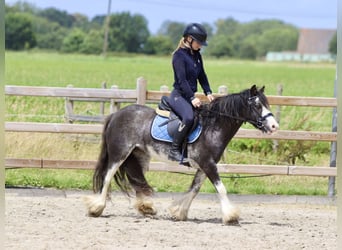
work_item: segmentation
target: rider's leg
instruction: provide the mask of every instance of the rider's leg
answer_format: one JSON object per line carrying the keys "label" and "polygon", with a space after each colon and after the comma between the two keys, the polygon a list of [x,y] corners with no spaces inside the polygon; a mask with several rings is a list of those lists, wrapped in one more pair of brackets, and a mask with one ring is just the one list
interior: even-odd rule
{"label": "rider's leg", "polygon": [[183,157],[181,150],[182,152],[182,147],[183,143],[186,139],[186,137],[188,133],[189,127],[185,125],[185,124],[181,122],[178,127],[177,131],[175,132],[173,136],[173,140],[169,154],[168,158],[171,160],[172,160],[184,163],[188,162],[188,159]]}
{"label": "rider's leg", "polygon": [[169,103],[176,115],[180,117],[181,121],[178,128],[173,137],[173,141],[169,155],[169,159],[185,163],[189,161],[186,159],[182,159],[183,157],[181,152],[183,143],[186,139],[188,133],[193,123],[194,117],[194,112],[191,104],[183,98],[177,90],[172,91],[169,99]]}

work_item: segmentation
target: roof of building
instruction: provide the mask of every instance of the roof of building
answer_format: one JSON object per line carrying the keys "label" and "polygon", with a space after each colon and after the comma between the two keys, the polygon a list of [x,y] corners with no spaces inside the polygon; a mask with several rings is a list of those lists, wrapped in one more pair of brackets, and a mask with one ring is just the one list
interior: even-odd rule
{"label": "roof of building", "polygon": [[324,54],[329,53],[329,45],[331,40],[336,32],[336,30],[334,29],[301,29],[298,41],[297,48],[297,52],[301,54]]}

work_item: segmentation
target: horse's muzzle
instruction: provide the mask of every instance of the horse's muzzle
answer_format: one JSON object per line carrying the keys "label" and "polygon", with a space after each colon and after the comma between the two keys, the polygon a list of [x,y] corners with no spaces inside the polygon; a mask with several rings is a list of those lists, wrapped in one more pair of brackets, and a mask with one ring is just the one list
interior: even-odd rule
{"label": "horse's muzzle", "polygon": [[261,117],[260,118],[257,123],[257,127],[262,131],[265,133],[270,134],[277,131],[279,129],[279,125],[277,121],[275,119],[272,113],[269,113]]}

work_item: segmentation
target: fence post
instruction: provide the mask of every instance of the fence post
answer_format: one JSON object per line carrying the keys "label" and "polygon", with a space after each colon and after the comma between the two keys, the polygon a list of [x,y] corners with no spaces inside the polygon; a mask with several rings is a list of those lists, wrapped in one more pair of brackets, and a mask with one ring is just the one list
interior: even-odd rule
{"label": "fence post", "polygon": [[[333,141],[332,143],[331,141],[330,160],[330,167],[336,167],[337,147],[337,141]],[[328,191],[328,195],[329,197],[333,197],[335,194],[335,177],[330,176],[329,178]],[[335,107],[333,108],[332,121],[332,132],[337,132],[337,108]],[[334,88],[334,97],[337,97],[337,79],[335,79]]]}
{"label": "fence post", "polygon": [[[117,112],[120,108],[120,102],[117,102],[116,99],[111,99],[110,109],[110,113],[112,113]],[[119,89],[118,85],[112,85],[111,88],[113,90],[117,90]]]}
{"label": "fence post", "polygon": [[[278,123],[279,125],[280,123],[280,117],[281,111],[281,107],[279,104],[276,108],[275,118]],[[282,84],[278,84],[277,87],[277,94],[278,96],[282,96],[283,90],[283,86]],[[279,145],[277,140],[273,140],[273,150],[276,151],[277,151],[277,149]]]}
{"label": "fence post", "polygon": [[[103,117],[104,116],[105,104],[105,102],[101,102],[100,105],[100,113]],[[101,86],[104,90],[105,89],[107,88],[106,83],[107,82],[102,82]]]}
{"label": "fence post", "polygon": [[169,89],[167,85],[163,85],[161,86],[160,87],[160,92],[168,92],[169,90]]}
{"label": "fence post", "polygon": [[147,82],[143,77],[139,77],[137,80],[137,104],[144,105],[146,104],[147,88]]}
{"label": "fence post", "polygon": [[228,87],[224,85],[220,85],[222,86],[219,86],[218,90],[218,94],[225,95],[229,94],[228,93]]}
{"label": "fence post", "polygon": [[[74,104],[72,100],[68,97],[65,97],[65,122],[72,123],[73,123],[73,120],[69,117],[71,116],[75,113],[73,113],[73,108]],[[71,84],[67,85],[67,88],[73,88],[73,86],[74,85]]]}
{"label": "fence post", "polygon": [[[281,107],[279,104],[276,109],[276,113],[275,118],[278,123],[280,123],[280,119]],[[277,94],[278,96],[282,96],[283,90],[283,86],[282,84],[278,84],[277,89]]]}

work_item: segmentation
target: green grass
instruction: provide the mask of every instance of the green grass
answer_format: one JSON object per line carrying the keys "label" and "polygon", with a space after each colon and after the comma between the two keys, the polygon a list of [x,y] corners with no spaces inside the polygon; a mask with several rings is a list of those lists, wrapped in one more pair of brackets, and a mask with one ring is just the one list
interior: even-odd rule
{"label": "green grass", "polygon": [[[131,89],[136,87],[136,79],[141,76],[148,79],[148,90],[158,90],[161,85],[172,87],[173,77],[171,66],[171,57],[151,57],[147,56],[115,57],[104,58],[99,56],[71,55],[52,53],[14,52],[6,52],[6,85],[52,86],[64,87],[71,83],[76,87],[99,87],[104,80],[110,86],[115,84],[124,89]],[[305,96],[315,96],[332,97],[335,77],[335,64],[272,63],[251,61],[242,61],[204,58],[204,62],[208,76],[215,93],[220,85],[227,85],[230,92],[236,92],[249,87],[253,84],[265,85],[267,94],[272,95],[277,94],[277,84],[284,84],[284,95]]]}
{"label": "green grass", "polygon": [[[326,195],[327,191],[327,178],[319,177],[306,177],[274,176],[268,176],[258,177],[250,175],[230,175],[226,174],[221,176],[223,182],[229,193],[240,194],[255,194],[296,195]],[[61,189],[73,189],[92,190],[92,171],[88,170],[63,170],[41,169],[11,169],[6,171],[6,186],[22,186],[51,187]],[[156,192],[186,192],[191,183],[193,178],[193,174],[182,174],[162,172],[148,172],[146,175],[147,180]],[[201,188],[201,192],[212,193],[216,192],[213,186],[207,179]],[[117,191],[118,189],[113,180],[112,190]]]}
{"label": "green grass", "polygon": [[[137,78],[142,76],[148,80],[148,90],[159,90],[160,85],[166,85],[172,88],[173,76],[171,65],[171,57],[157,57],[130,55],[103,58],[99,56],[71,55],[37,52],[6,52],[6,85],[46,86],[63,87],[71,84],[75,87],[90,88],[100,88],[102,82],[106,82],[108,87],[116,85],[123,89],[135,89]],[[227,85],[229,92],[238,92],[255,84],[259,86],[266,85],[266,95],[277,95],[278,84],[283,84],[283,95],[294,96],[333,97],[335,71],[335,64],[274,63],[208,58],[204,56],[206,70],[215,93],[220,85]],[[99,136],[85,135],[74,137],[58,134],[6,133],[5,137],[6,157],[84,160],[96,160],[99,150]],[[229,178],[223,179],[229,192],[236,193],[308,194],[326,194],[328,178],[275,176],[256,178]],[[49,187],[91,189],[91,171],[67,170],[9,169],[6,173],[6,185],[31,185]],[[26,97],[6,96],[6,121],[64,122],[64,98]],[[281,129],[290,129],[324,131],[331,131],[331,120],[332,108],[281,107]],[[286,157],[258,151],[258,147],[266,148],[270,142],[257,140],[234,140],[224,154],[221,162],[234,163],[271,164],[288,164]],[[298,150],[307,149],[304,159],[296,161],[298,165],[319,165],[328,166],[330,142],[319,142],[314,144],[293,142],[283,145]],[[168,191],[183,192],[190,185],[192,177],[177,174],[161,173],[148,173],[148,178],[151,184],[158,191]],[[99,105],[77,103],[74,108],[78,114],[97,114]],[[213,187],[207,180],[201,190],[203,192],[214,192]],[[110,112],[107,104],[105,112]]]}

